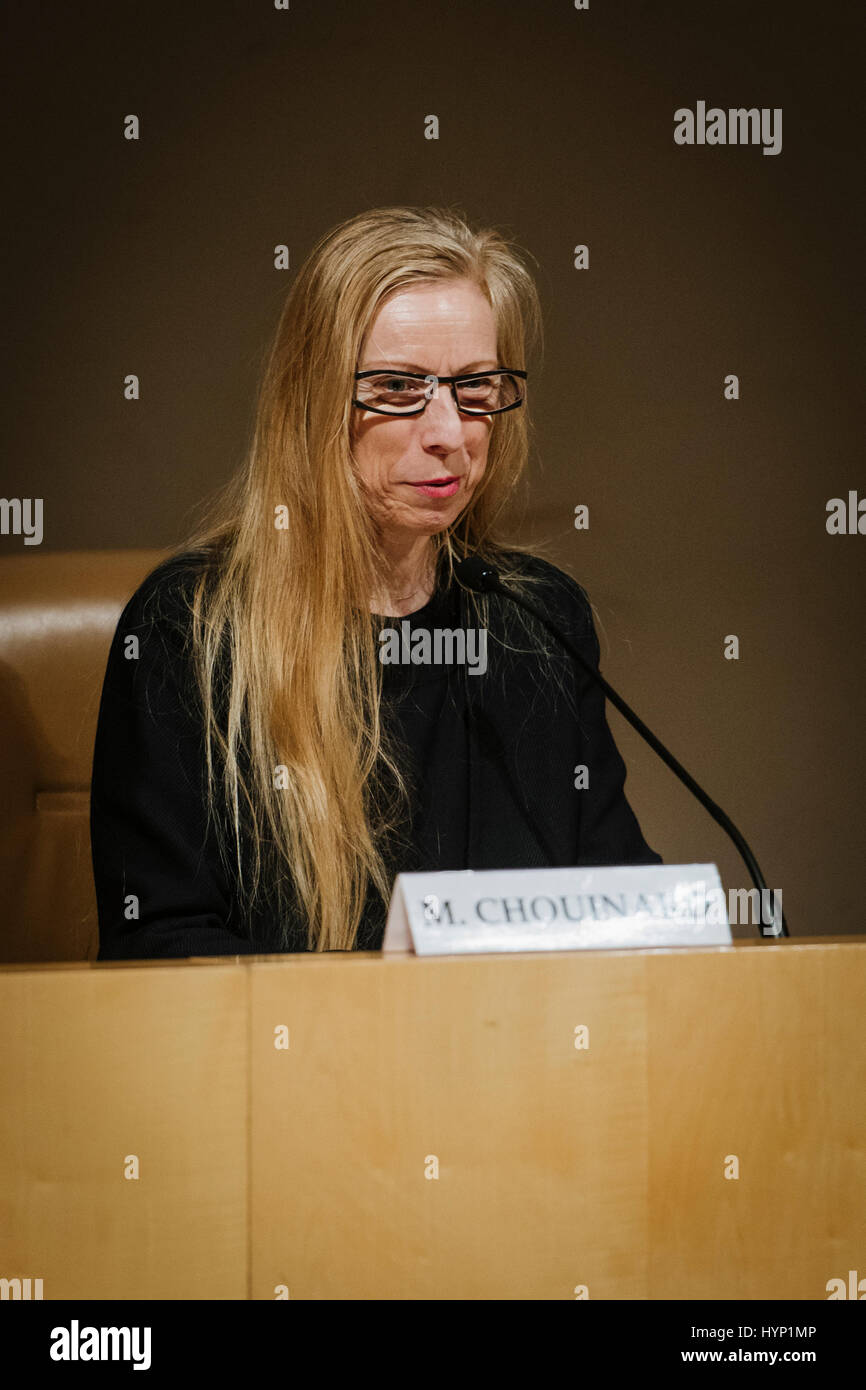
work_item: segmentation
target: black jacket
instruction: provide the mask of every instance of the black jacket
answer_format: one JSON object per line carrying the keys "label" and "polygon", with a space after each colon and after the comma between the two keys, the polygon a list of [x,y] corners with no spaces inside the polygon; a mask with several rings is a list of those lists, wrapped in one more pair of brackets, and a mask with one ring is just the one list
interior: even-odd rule
{"label": "black jacket", "polygon": [[[389,866],[396,871],[648,863],[662,862],[646,843],[624,793],[625,769],[606,721],[603,693],[559,650],[542,657],[513,604],[492,595],[484,674],[470,674],[468,665],[383,665],[383,714],[401,750],[401,765],[411,788],[411,814],[401,841],[393,844]],[[203,737],[189,658],[184,594],[196,571],[195,555],[166,562],[146,579],[124,609],[111,646],[98,717],[91,792],[91,839],[100,932],[100,960],[307,950],[305,923],[299,911],[289,923],[289,945],[281,944],[274,915],[265,908],[252,917],[241,910],[233,875],[220,859],[213,826],[206,828]],[[599,649],[586,594],[573,580],[545,561],[522,561],[543,581],[535,595],[595,665]],[[439,590],[425,607],[408,617],[411,631],[467,627],[466,599],[457,587]],[[380,948],[387,908],[371,891],[355,948]],[[577,766],[588,768],[589,786],[575,790]],[[138,658],[128,659],[129,636],[138,637]],[[382,625],[400,631],[401,618],[382,618]],[[130,915],[130,897],[137,899],[139,916]]]}

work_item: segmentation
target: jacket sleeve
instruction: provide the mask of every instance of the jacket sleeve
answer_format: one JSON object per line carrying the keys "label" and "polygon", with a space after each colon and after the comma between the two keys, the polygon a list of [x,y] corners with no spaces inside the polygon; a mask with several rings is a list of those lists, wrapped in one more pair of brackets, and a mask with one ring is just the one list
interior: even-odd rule
{"label": "jacket sleeve", "polygon": [[197,698],[179,623],[167,617],[148,614],[172,589],[165,572],[157,571],[138,591],[122,613],[111,646],[100,703],[93,759],[90,817],[92,854],[100,934],[99,960],[250,954],[254,949],[237,920],[232,891],[212,831],[207,831],[203,726],[196,716]]}

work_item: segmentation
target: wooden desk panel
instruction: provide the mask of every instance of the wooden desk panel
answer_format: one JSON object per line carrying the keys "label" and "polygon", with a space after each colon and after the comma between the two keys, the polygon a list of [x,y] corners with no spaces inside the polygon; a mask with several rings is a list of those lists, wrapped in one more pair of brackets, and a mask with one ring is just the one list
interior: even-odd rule
{"label": "wooden desk panel", "polygon": [[[641,1297],[646,1283],[647,1126],[645,956],[611,958],[583,956],[368,961],[349,969],[335,959],[308,973],[261,965],[252,971],[252,1296],[272,1298],[275,1285],[286,1284],[292,1298],[573,1298],[576,1284],[590,1285],[594,1297]],[[273,1048],[274,1027],[290,1026],[290,1051]],[[576,1050],[574,1029],[588,1026],[590,1048]]]}
{"label": "wooden desk panel", "polygon": [[[822,1299],[828,1280],[856,1268],[866,1273],[866,1055],[862,1022],[866,1000],[866,945],[828,942],[821,945],[772,945],[766,949],[692,953],[667,970],[663,958],[653,961],[649,974],[649,1104],[651,1116],[650,1271],[648,1298]],[[728,1155],[739,1159],[739,1178],[725,1177]]]}
{"label": "wooden desk panel", "polygon": [[[861,1022],[866,991],[866,941],[852,938],[693,950],[422,959],[357,954],[118,966],[12,967],[0,971],[0,1277],[43,1278],[45,1297],[272,1298],[283,1285],[292,1299],[572,1299],[583,1284],[592,1298],[825,1299],[827,1280],[866,1269],[866,1059]],[[141,1179],[123,1180],[124,1156],[139,1154]],[[289,1050],[274,1047],[276,1027],[288,1027]],[[589,1031],[589,1048],[574,1048],[576,1027]],[[724,1177],[728,1155],[740,1162],[736,1180]]]}
{"label": "wooden desk panel", "polygon": [[[44,1298],[245,1298],[247,1294],[247,978],[244,972],[221,967],[85,968],[0,970],[0,1214],[0,1277],[42,1278]],[[124,1177],[126,1156],[139,1157],[139,1179]]]}

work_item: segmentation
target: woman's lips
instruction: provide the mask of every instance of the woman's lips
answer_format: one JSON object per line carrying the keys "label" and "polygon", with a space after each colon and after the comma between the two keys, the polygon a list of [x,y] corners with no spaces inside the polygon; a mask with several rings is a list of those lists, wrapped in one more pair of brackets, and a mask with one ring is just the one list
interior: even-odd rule
{"label": "woman's lips", "polygon": [[459,477],[448,477],[442,479],[428,480],[416,483],[409,483],[415,490],[430,498],[441,499],[452,497],[458,489],[460,481]]}

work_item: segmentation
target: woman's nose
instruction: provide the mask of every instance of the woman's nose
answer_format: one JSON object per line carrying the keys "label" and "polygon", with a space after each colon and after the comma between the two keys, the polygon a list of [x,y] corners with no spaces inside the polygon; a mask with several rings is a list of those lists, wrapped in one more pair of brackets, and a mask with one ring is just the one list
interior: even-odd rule
{"label": "woman's nose", "polygon": [[461,441],[465,417],[461,415],[454,400],[450,387],[442,384],[434,389],[421,417],[422,433],[427,444],[441,440],[456,444]]}

